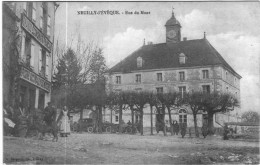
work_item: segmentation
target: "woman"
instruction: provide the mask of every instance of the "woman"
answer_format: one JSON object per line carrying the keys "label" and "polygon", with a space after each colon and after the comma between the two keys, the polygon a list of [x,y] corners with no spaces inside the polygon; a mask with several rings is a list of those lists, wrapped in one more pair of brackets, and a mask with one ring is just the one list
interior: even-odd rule
{"label": "woman", "polygon": [[177,121],[175,120],[173,123],[173,130],[174,136],[175,134],[178,135],[179,131],[179,125]]}
{"label": "woman", "polygon": [[58,119],[58,122],[61,122],[60,128],[61,132],[60,131],[61,137],[65,137],[63,136],[67,137],[68,134],[70,134],[70,123],[68,115],[68,110],[67,106],[64,106],[64,107],[61,112]]}

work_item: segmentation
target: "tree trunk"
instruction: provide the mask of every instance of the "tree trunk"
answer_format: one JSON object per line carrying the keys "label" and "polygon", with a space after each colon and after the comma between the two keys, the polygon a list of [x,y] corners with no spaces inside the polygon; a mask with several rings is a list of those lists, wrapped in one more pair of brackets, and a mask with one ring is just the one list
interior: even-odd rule
{"label": "tree trunk", "polygon": [[171,132],[171,136],[173,136],[173,126],[172,122],[171,113],[170,107],[167,107],[169,117],[170,127]]}
{"label": "tree trunk", "polygon": [[166,128],[165,119],[165,107],[163,104],[162,109],[163,119],[162,124],[163,122],[163,130],[164,136],[167,136]]}
{"label": "tree trunk", "polygon": [[80,111],[80,121],[79,128],[79,132],[82,132],[82,126],[83,112],[83,107]]}
{"label": "tree trunk", "polygon": [[150,106],[150,110],[151,124],[151,135],[153,135],[153,110],[152,112],[153,108],[152,110],[153,106]]}
{"label": "tree trunk", "polygon": [[112,119],[112,109],[110,109],[110,122],[111,124],[113,120]]}
{"label": "tree trunk", "polygon": [[122,133],[122,105],[120,105],[119,108],[119,133]]}
{"label": "tree trunk", "polygon": [[132,134],[134,134],[134,117],[133,106],[130,106],[131,112],[131,119],[132,127],[131,125],[132,129]]}
{"label": "tree trunk", "polygon": [[197,118],[196,114],[193,114],[194,121],[195,133],[196,137],[199,137],[199,134],[197,124]]}
{"label": "tree trunk", "polygon": [[209,113],[208,111],[208,133],[209,135],[213,135],[214,133],[214,128],[213,119],[214,113]]}
{"label": "tree trunk", "polygon": [[101,119],[103,119],[102,110],[102,106],[98,106],[99,115],[98,118],[98,122],[99,120],[98,125],[98,129],[99,133],[102,133],[103,120]]}
{"label": "tree trunk", "polygon": [[142,136],[143,134],[143,107],[141,107],[140,112],[140,130]]}

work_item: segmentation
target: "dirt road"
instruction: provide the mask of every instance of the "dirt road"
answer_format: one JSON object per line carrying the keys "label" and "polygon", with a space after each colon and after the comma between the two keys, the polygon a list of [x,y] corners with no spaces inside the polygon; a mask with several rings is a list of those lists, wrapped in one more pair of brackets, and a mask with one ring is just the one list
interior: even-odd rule
{"label": "dirt road", "polygon": [[189,163],[198,164],[223,163],[255,163],[259,164],[259,142],[231,141],[233,140],[224,141],[218,136],[207,137],[206,139],[200,138],[191,138],[187,137],[183,139],[178,136],[169,136],[165,137],[161,134],[152,136],[146,135],[147,136],[119,134],[91,134],[85,133],[83,134],[72,134],[66,138],[62,138],[60,137],[58,142],[52,142],[50,138],[46,140],[39,140],[28,138],[4,137],[4,163],[19,163],[32,164],[39,163],[46,164],[50,163],[55,164],[92,164],[150,164],[185,164]]}

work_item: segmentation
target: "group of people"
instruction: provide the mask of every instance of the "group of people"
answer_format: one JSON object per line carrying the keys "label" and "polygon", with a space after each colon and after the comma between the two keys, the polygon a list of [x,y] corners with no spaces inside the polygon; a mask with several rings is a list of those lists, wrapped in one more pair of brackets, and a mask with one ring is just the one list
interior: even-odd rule
{"label": "group of people", "polygon": [[67,137],[70,133],[70,125],[69,114],[68,107],[66,106],[63,107],[58,117],[58,119],[57,116],[57,112],[55,108],[54,107],[51,102],[49,102],[47,107],[44,110],[44,120],[47,125],[51,126],[52,122],[55,121],[56,121],[56,117],[57,119],[57,123],[60,129],[60,133],[61,137]]}
{"label": "group of people", "polygon": [[[59,114],[58,119],[57,116],[57,111],[55,107],[53,106],[51,102],[49,102],[47,107],[42,111],[43,116],[43,120],[46,124],[48,126],[52,126],[53,122],[56,122],[60,130],[60,133],[61,137],[67,137],[70,133],[70,124],[68,107],[64,106]],[[4,103],[3,111],[4,127],[4,134],[7,135],[15,135],[15,127],[19,126],[20,123],[21,125],[21,121],[19,121],[19,116],[23,116],[25,117],[29,115],[25,112],[25,108],[22,108],[22,106],[19,106],[15,109],[7,103]]]}

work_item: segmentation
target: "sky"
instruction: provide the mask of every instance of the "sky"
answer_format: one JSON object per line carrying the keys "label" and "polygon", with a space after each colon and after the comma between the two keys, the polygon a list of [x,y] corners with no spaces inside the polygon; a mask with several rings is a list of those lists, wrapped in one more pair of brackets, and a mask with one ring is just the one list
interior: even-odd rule
{"label": "sky", "polygon": [[[187,37],[188,40],[203,38],[203,33],[206,32],[206,38],[231,66],[236,72],[242,76],[240,89],[241,91],[241,112],[251,110],[258,111],[260,106],[260,76],[259,78],[260,69],[259,65],[260,59],[260,27],[260,2],[59,2],[60,5],[56,13],[56,20],[55,32],[59,47],[66,47],[75,45],[78,39],[86,43],[95,42],[103,48],[107,65],[109,68],[142,46],[144,41],[156,43],[165,43],[165,22],[170,19],[173,6],[175,15],[182,27],[182,37]],[[111,15],[79,15],[78,11],[108,11],[117,11],[121,14]],[[150,12],[150,14],[134,14],[135,11],[140,13],[141,11]],[[132,14],[125,14],[126,11],[134,13]]]}

